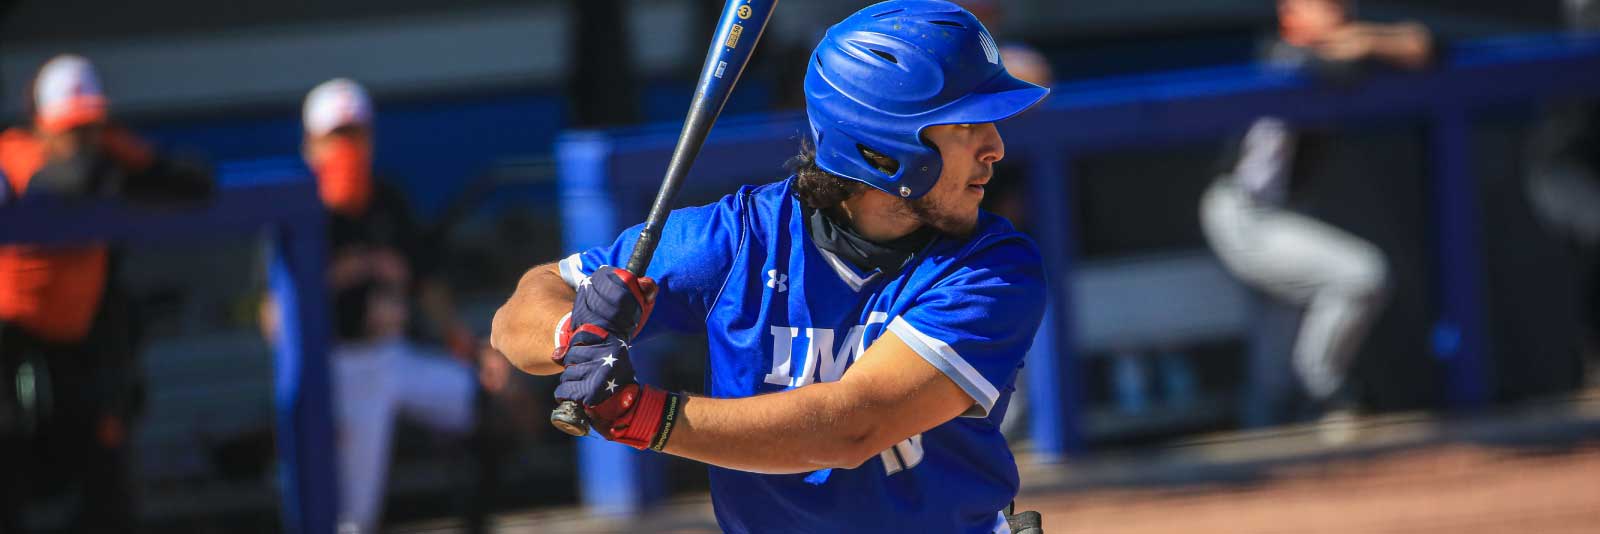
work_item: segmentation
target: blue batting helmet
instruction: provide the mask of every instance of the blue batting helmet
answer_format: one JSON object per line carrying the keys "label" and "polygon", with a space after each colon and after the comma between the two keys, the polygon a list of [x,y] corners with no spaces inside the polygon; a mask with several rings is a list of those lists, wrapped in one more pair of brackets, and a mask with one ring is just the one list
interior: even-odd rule
{"label": "blue batting helmet", "polygon": [[[995,122],[1017,114],[1042,99],[1049,90],[1011,77],[1002,64],[997,43],[974,16],[955,4],[940,0],[891,0],[864,8],[830,28],[812,55],[804,85],[817,166],[828,173],[857,180],[899,197],[917,198],[928,192],[939,179],[943,164],[937,151],[922,141],[921,130],[933,125]],[[893,158],[900,166],[891,176],[866,160],[862,148]]]}

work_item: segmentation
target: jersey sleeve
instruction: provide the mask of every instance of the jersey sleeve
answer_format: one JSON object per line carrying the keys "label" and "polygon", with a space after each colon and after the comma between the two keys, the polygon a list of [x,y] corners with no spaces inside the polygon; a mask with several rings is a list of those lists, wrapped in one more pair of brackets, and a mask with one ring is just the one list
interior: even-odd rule
{"label": "jersey sleeve", "polygon": [[[652,314],[639,334],[639,340],[665,332],[689,333],[703,332],[708,311],[726,282],[734,258],[743,243],[743,191],[709,205],[675,210],[669,216],[646,275],[656,280],[659,290]],[[574,254],[560,261],[558,265],[562,278],[573,287],[602,266],[625,266],[644,224],[640,224],[626,230],[611,244]]]}
{"label": "jersey sleeve", "polygon": [[1031,344],[1043,317],[1045,288],[1042,261],[1032,242],[1017,239],[1007,241],[978,253],[915,300],[909,309],[890,321],[887,328],[927,361],[960,386],[975,401],[964,417],[986,417],[1014,376]]}

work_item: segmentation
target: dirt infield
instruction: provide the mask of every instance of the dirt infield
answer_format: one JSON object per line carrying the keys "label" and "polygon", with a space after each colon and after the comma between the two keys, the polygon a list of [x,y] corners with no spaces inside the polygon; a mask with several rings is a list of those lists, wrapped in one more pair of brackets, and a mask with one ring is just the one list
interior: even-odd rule
{"label": "dirt infield", "polygon": [[1459,446],[1422,449],[1357,460],[1345,460],[1285,467],[1253,483],[1125,490],[1095,490],[1022,496],[1018,507],[1042,511],[1049,534],[1206,534],[1213,533],[1446,534],[1559,534],[1600,533],[1600,442],[1579,447],[1561,450]]}
{"label": "dirt infield", "polygon": [[[1500,448],[1460,445],[1422,447],[1354,459],[1292,462],[1247,482],[1152,486],[1148,489],[1087,489],[1041,493],[1025,491],[1017,506],[1043,512],[1048,534],[1600,534],[1600,440],[1566,448]],[[608,534],[618,533],[713,534],[718,532],[703,494],[663,506],[630,523],[607,521],[572,510],[502,516],[495,526],[495,532],[525,533]],[[418,533],[459,532],[453,525],[416,525],[399,531]]]}

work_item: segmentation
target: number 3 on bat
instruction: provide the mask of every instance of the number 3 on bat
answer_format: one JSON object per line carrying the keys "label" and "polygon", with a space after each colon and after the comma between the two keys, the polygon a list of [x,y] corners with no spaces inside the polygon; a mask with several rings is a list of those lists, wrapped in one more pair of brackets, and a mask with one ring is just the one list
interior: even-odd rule
{"label": "number 3 on bat", "polygon": [[893,475],[904,470],[910,469],[918,465],[923,460],[924,452],[922,441],[922,435],[918,434],[880,453],[880,457],[885,468],[887,475]]}

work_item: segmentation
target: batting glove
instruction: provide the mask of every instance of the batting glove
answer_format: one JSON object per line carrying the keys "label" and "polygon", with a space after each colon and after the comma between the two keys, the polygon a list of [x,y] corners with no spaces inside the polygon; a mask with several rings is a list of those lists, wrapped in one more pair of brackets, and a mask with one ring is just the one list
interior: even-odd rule
{"label": "batting glove", "polygon": [[639,448],[662,448],[682,398],[656,388],[638,384],[628,353],[631,341],[648,319],[657,287],[651,278],[637,276],[627,270],[604,266],[579,284],[572,312],[558,324],[553,360],[565,367],[555,394],[557,400],[575,400],[583,406],[593,422],[593,428],[605,438]]}
{"label": "batting glove", "polygon": [[638,276],[626,270],[607,266],[603,266],[579,283],[571,313],[559,327],[557,358],[563,347],[573,345],[571,338],[583,325],[593,325],[630,341],[644,325],[653,307],[656,285],[652,279]]}
{"label": "batting glove", "polygon": [[658,388],[638,383],[629,353],[629,346],[620,338],[586,324],[574,338],[582,343],[569,347],[563,360],[565,367],[555,393],[557,400],[574,400],[584,406],[594,429],[604,438],[636,448],[662,450],[681,407],[682,397]]}

